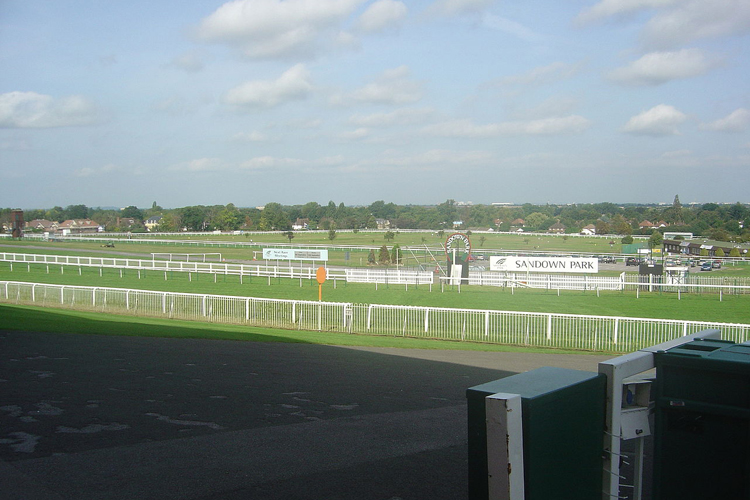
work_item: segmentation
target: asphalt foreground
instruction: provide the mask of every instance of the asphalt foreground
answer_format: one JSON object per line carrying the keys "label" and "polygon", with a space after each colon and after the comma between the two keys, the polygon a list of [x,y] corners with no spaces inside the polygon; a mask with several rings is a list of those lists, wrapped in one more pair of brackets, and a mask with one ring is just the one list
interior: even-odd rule
{"label": "asphalt foreground", "polygon": [[215,500],[266,499],[459,500],[467,498],[467,424],[465,390],[472,386],[543,366],[596,371],[598,362],[612,356],[505,353],[345,347],[298,344],[36,333],[0,330],[0,482],[3,499],[196,499]]}

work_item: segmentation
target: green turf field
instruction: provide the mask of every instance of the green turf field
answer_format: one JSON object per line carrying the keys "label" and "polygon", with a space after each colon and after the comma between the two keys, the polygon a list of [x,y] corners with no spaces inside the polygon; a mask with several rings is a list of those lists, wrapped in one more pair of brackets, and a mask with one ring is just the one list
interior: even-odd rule
{"label": "green turf field", "polygon": [[[454,286],[349,284],[342,282],[327,281],[323,288],[323,300],[331,302],[408,305],[419,306],[593,315],[742,323],[750,323],[750,294],[732,295],[702,294],[648,293],[623,292],[567,291],[545,290],[468,286],[459,288]],[[72,285],[138,289],[176,292],[302,300],[318,300],[318,287],[314,280],[281,278],[245,277],[241,285],[238,276],[172,272],[127,270],[102,269],[82,267],[38,264],[14,264],[12,272],[9,263],[3,261],[0,265],[0,280]]]}

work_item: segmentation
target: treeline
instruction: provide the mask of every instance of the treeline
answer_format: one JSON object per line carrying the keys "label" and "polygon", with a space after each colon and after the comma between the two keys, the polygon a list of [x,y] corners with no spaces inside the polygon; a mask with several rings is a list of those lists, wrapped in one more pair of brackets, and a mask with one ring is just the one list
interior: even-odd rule
{"label": "treeline", "polygon": [[[672,205],[618,205],[610,203],[560,205],[540,205],[526,204],[518,206],[462,205],[449,200],[435,206],[401,205],[377,201],[367,206],[349,206],[331,201],[324,205],[312,202],[301,205],[284,205],[269,202],[263,209],[237,207],[233,204],[208,206],[190,206],[166,210],[154,203],[150,209],[142,209],[132,206],[120,210],[92,208],[82,205],[25,211],[25,220],[42,219],[61,222],[68,219],[92,219],[110,230],[144,231],[143,221],[152,216],[161,216],[159,231],[268,230],[289,231],[297,221],[305,221],[310,229],[372,229],[382,227],[385,220],[388,229],[463,230],[515,230],[523,220],[523,230],[545,232],[554,224],[561,223],[567,233],[577,233],[589,225],[595,225],[597,234],[651,234],[654,230],[688,232],[722,241],[750,241],[750,231],[745,223],[750,219],[750,207],[741,203],[729,204],[709,204],[682,206],[677,195]],[[0,220],[9,220],[10,208],[0,211]],[[640,227],[645,220],[657,227]]]}

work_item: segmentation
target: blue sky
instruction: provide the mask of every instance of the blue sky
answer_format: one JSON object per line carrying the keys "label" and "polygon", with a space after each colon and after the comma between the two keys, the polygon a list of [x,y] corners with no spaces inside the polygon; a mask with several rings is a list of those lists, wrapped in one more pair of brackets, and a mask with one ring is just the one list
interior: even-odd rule
{"label": "blue sky", "polygon": [[238,206],[336,201],[355,206],[381,200],[403,204],[436,204],[446,200],[520,203],[671,202],[677,193],[682,202],[750,202],[750,3],[746,0],[497,0],[282,0],[192,1],[0,0],[0,207],[43,208],[60,205],[174,207],[233,203]]}

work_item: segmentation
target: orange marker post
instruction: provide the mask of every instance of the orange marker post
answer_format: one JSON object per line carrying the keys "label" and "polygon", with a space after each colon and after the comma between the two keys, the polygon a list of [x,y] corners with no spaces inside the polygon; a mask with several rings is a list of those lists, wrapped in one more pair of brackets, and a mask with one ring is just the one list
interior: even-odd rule
{"label": "orange marker post", "polygon": [[325,267],[322,267],[322,266],[317,269],[316,274],[316,279],[319,285],[319,301],[322,301],[322,284],[326,281],[327,273]]}

